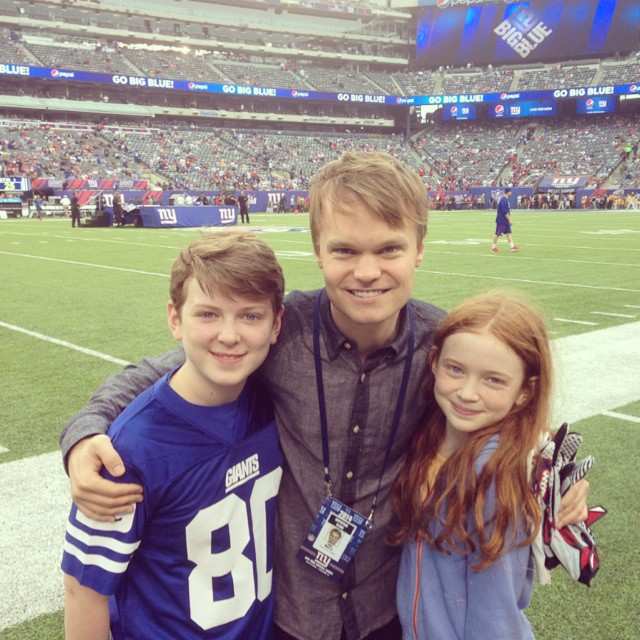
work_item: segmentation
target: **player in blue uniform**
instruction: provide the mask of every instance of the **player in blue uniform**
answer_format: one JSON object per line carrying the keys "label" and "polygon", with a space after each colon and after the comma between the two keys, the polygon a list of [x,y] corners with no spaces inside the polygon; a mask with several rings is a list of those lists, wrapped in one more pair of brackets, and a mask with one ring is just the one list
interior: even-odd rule
{"label": "player in blue uniform", "polygon": [[65,576],[65,628],[67,640],[107,640],[110,631],[114,640],[181,639],[267,640],[272,630],[272,553],[275,501],[282,473],[282,459],[271,407],[250,375],[260,366],[277,337],[281,323],[284,286],[282,272],[271,249],[251,234],[222,233],[196,240],[177,257],[172,269],[168,319],[173,336],[182,341],[186,362],[142,393],[110,427],[108,434],[128,469],[118,482],[135,482],[144,486],[144,500],[115,522],[99,522],[85,517],[74,505],[69,516],[62,565]]}
{"label": "player in blue uniform", "polygon": [[514,243],[512,235],[509,199],[512,190],[507,188],[504,193],[500,198],[497,205],[496,228],[490,251],[497,254],[499,250],[497,244],[499,237],[505,235],[509,243],[511,252],[519,251],[519,247]]}

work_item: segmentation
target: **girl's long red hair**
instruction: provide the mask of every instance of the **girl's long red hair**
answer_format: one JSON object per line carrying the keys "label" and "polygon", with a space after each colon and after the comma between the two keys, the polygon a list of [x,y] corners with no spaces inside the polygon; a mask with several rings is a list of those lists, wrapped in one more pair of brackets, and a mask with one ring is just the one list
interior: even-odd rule
{"label": "girl's long red hair", "polygon": [[[465,445],[450,456],[437,475],[435,485],[427,496],[425,489],[427,471],[434,460],[445,434],[445,417],[433,398],[433,376],[427,382],[428,404],[423,425],[416,433],[406,462],[396,481],[393,494],[394,508],[399,521],[398,529],[390,536],[390,543],[397,544],[421,538],[439,550],[467,554],[479,551],[479,561],[473,568],[483,570],[493,563],[517,534],[519,547],[531,543],[540,525],[540,513],[537,501],[531,490],[528,469],[529,458],[548,426],[551,389],[551,357],[548,336],[542,315],[518,296],[501,292],[490,292],[467,300],[448,314],[435,333],[430,363],[435,363],[447,337],[455,333],[488,331],[513,350],[521,359],[525,367],[524,402],[515,406],[501,422],[471,434]],[[474,463],[490,438],[498,433],[498,447],[477,475]],[[495,484],[495,510],[487,522],[485,511],[486,496],[491,484]]]}

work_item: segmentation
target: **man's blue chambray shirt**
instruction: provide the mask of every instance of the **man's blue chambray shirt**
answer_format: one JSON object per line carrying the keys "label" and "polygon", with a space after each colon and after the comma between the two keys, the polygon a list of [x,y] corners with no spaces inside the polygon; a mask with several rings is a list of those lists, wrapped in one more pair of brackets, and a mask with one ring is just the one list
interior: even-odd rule
{"label": "man's blue chambray shirt", "polygon": [[[426,402],[424,390],[425,376],[431,375],[426,363],[433,330],[444,313],[432,305],[411,300],[416,316],[416,345],[407,395],[400,424],[383,479],[374,523],[340,585],[321,575],[295,558],[325,495],[320,424],[313,357],[312,334],[313,304],[317,292],[293,292],[287,296],[283,330],[262,371],[272,395],[285,463],[278,504],[278,523],[275,543],[274,582],[276,607],[275,622],[285,631],[301,640],[340,640],[343,627],[348,640],[357,640],[388,623],[396,614],[395,595],[399,550],[384,543],[392,517],[390,490],[402,463],[412,434],[421,421]],[[322,311],[321,347],[330,445],[330,469],[335,496],[367,516],[383,465],[407,349],[406,309],[401,313],[397,335],[389,345],[362,359],[355,346],[339,332],[331,317],[329,303],[325,295]],[[165,372],[180,364],[185,355],[180,348],[157,358],[149,358],[109,379],[96,393],[89,404],[69,422],[60,440],[64,457],[75,443],[88,435],[104,432],[123,407]]]}

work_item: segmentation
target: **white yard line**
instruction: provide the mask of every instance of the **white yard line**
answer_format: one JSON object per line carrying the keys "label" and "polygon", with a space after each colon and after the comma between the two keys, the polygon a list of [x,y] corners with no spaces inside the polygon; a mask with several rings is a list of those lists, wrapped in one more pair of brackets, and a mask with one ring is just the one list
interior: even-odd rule
{"label": "white yard line", "polygon": [[[570,245],[566,244],[551,244],[544,242],[527,242],[525,237],[522,243],[523,250],[527,247],[561,248],[565,250],[570,250],[575,249],[593,251],[606,251],[611,252],[612,248],[602,246],[598,247],[594,246]],[[624,252],[631,252],[636,253],[640,252],[640,249],[632,248],[627,248],[618,246],[614,248],[617,253]],[[490,235],[488,243],[490,243],[491,237]],[[619,242],[619,238],[615,239]]]}
{"label": "white yard line", "polygon": [[640,423],[640,417],[630,415],[621,413],[614,411],[603,411],[602,414],[607,416],[625,421],[636,423]]}
{"label": "white yard line", "polygon": [[589,312],[594,315],[599,315],[604,316],[621,318],[632,319],[636,317],[636,315],[625,314],[612,312],[594,311]]}
{"label": "white yard line", "polygon": [[6,453],[10,450],[4,447],[0,446],[0,454]]}
{"label": "white yard line", "polygon": [[576,324],[590,326],[598,326],[599,323],[590,321],[583,321],[579,320],[571,319],[557,317],[552,320],[559,322]]}
{"label": "white yard line", "polygon": [[[0,464],[0,482],[3,498],[0,502],[0,548],[3,552],[6,570],[0,573],[0,630],[40,615],[62,609],[62,577],[59,567],[66,518],[69,507],[68,484],[58,451],[44,455]],[[554,424],[559,425],[561,421],[573,422],[601,414],[619,417],[613,409],[640,399],[637,382],[640,377],[640,322],[636,322],[553,340],[556,381],[556,391],[554,399]],[[16,563],[12,570],[8,567],[13,558]],[[27,556],[28,562],[21,561]]]}
{"label": "white yard line", "polygon": [[640,378],[640,322],[632,322],[561,338],[552,342],[553,347],[555,371],[554,418],[558,425],[564,420],[572,422],[600,414],[606,410],[612,410],[640,399],[640,390],[637,383]]}
{"label": "white yard line", "polygon": [[[470,273],[448,272],[419,268],[418,272],[427,273],[437,275],[479,279],[494,280],[504,282],[517,282],[521,283],[570,288],[575,288],[632,293],[640,293],[640,289],[636,289],[554,281],[544,281],[520,278],[513,278]],[[15,252],[0,251],[0,255],[4,255],[55,262],[102,269],[113,270],[165,278],[168,278],[168,274],[147,271],[80,261],[62,259]],[[283,260],[310,262],[314,261],[313,257],[308,258],[285,256],[275,253]]]}
{"label": "white yard line", "polygon": [[453,276],[464,278],[469,278],[493,280],[509,282],[515,282],[548,286],[552,286],[572,288],[580,288],[609,291],[615,291],[631,293],[640,293],[640,289],[634,289],[576,283],[570,283],[555,281],[544,281],[520,278],[512,278],[500,276],[492,276],[484,274],[477,274],[454,272],[446,272],[420,268],[417,271],[436,275]]}
{"label": "white yard line", "polygon": [[626,304],[622,305],[626,308],[640,309],[640,305]]}
{"label": "white yard line", "polygon": [[169,278],[168,273],[160,273],[141,270],[94,263],[88,262],[55,258],[22,253],[2,251],[0,249],[0,254],[31,259],[36,259],[40,260],[95,268],[133,273],[158,277]]}
{"label": "white yard line", "polygon": [[63,347],[94,357],[122,366],[130,364],[128,361],[91,349],[77,345],[73,343],[50,336],[15,325],[0,321],[0,327],[27,335],[52,344]]}
{"label": "white yard line", "polygon": [[0,533],[0,548],[5,559],[4,568],[0,575],[0,630],[40,615],[62,609],[62,574],[59,567],[67,513],[70,507],[68,484],[59,453],[55,452],[0,464],[0,485],[2,489],[2,500],[0,504],[0,517],[3,523]]}
{"label": "white yard line", "polygon": [[[636,268],[640,268],[640,263],[602,262],[604,261],[585,260],[554,258],[548,258],[536,256],[526,256],[519,251],[517,261],[550,262],[580,264]],[[445,251],[428,247],[426,256],[435,255],[454,255],[461,256],[460,251]],[[491,259],[495,258],[495,254],[491,253],[487,250],[480,253],[475,253],[469,252],[464,254],[464,258],[474,257],[478,257]],[[461,243],[456,245],[459,248],[477,248],[478,245]],[[503,253],[510,253],[505,247]]]}
{"label": "white yard line", "polygon": [[[49,234],[45,232],[37,232],[31,233],[7,231],[3,234],[25,237],[29,237],[33,239],[43,236],[65,240],[69,242],[94,242],[147,247],[152,248],[159,248],[177,250],[184,248],[186,244],[172,245],[161,244],[150,242],[140,242],[128,240],[124,240],[94,237],[88,236],[83,233],[82,237],[71,233],[63,235],[57,234]],[[307,240],[278,239],[278,243],[298,244],[303,246],[310,247],[311,243],[307,235]],[[180,240],[180,238],[172,237],[169,235],[158,235],[157,238],[168,238],[176,240]]]}

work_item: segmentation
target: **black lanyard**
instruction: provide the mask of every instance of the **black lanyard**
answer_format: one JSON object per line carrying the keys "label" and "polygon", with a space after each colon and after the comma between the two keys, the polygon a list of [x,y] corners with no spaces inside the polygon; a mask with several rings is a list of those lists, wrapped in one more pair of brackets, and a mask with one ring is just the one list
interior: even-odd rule
{"label": "black lanyard", "polygon": [[[329,469],[329,444],[326,407],[320,351],[321,301],[323,290],[317,295],[314,305],[313,336],[314,357],[317,392],[319,407],[322,437],[324,476],[327,496],[332,496],[332,482]],[[378,496],[390,453],[398,428],[406,395],[414,351],[415,333],[415,315],[412,307],[407,305],[408,338],[407,343],[407,353],[404,360],[404,366],[402,379],[395,410],[391,431],[387,445],[383,466],[380,474],[376,491],[374,495],[368,521],[372,523],[377,504]]]}

